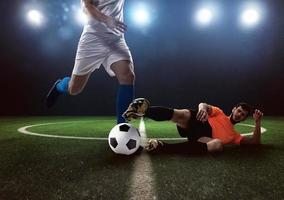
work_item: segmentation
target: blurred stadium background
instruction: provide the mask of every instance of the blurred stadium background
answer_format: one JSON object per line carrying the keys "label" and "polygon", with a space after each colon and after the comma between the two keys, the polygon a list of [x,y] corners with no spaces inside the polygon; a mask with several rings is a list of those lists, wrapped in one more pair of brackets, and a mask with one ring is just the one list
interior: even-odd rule
{"label": "blurred stadium background", "polygon": [[[130,199],[283,199],[284,184],[283,121],[284,109],[282,105],[284,101],[284,2],[280,0],[267,1],[239,1],[161,0],[126,0],[124,14],[128,29],[125,36],[134,58],[136,77],[136,97],[147,97],[153,104],[184,108],[194,108],[200,101],[220,106],[228,113],[234,104],[240,101],[245,101],[262,110],[265,115],[262,126],[268,130],[262,136],[263,144],[257,148],[238,148],[234,146],[226,146],[222,154],[198,156],[170,155],[149,156],[145,163],[142,156],[121,157],[113,154],[106,141],[65,139],[30,136],[19,133],[17,129],[31,124],[53,123],[53,126],[37,126],[28,130],[43,134],[89,137],[105,137],[115,123],[114,114],[114,104],[117,84],[115,78],[111,78],[101,69],[94,73],[83,93],[71,98],[60,98],[54,108],[47,110],[44,105],[44,98],[50,87],[57,78],[70,74],[73,66],[77,43],[86,19],[80,9],[80,0],[16,0],[12,1],[1,1],[0,74],[1,95],[0,106],[0,200],[23,199]],[[145,120],[148,137],[178,137],[174,125],[166,122],[161,123]],[[251,127],[237,126],[238,130],[246,132],[252,131]],[[143,168],[141,174],[137,173],[137,167]],[[251,117],[246,123],[253,124]],[[138,127],[139,121],[133,123]]]}
{"label": "blurred stadium background", "polygon": [[[284,37],[284,26],[283,1],[278,0],[272,1],[191,1],[181,0],[177,2],[169,0],[126,0],[124,14],[128,29],[125,36],[134,58],[136,75],[136,96],[149,98],[153,104],[165,105],[175,107],[194,107],[202,101],[221,106],[228,112],[235,103],[241,101],[246,101],[263,110],[266,115],[284,115],[284,109],[281,105],[284,100]],[[80,9],[80,1],[70,0],[55,1],[45,0],[32,0],[22,1],[16,0],[12,3],[6,0],[0,3],[3,10],[0,15],[2,20],[1,37],[1,64],[0,81],[1,87],[0,110],[2,115],[114,115],[114,101],[117,84],[115,78],[111,78],[101,69],[94,73],[84,92],[80,95],[72,98],[62,98],[53,109],[47,110],[43,104],[44,96],[53,82],[59,77],[70,74],[73,67],[77,43],[80,36],[85,18]]]}

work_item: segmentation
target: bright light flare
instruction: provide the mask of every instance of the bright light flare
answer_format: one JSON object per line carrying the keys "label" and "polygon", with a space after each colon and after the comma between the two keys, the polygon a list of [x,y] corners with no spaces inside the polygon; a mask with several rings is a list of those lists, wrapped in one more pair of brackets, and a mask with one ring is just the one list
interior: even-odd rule
{"label": "bright light flare", "polygon": [[260,19],[260,14],[257,10],[253,9],[248,9],[244,11],[241,15],[241,21],[242,25],[247,26],[254,26],[258,24]]}
{"label": "bright light flare", "polygon": [[88,17],[86,13],[84,13],[82,9],[78,9],[77,13],[76,14],[76,18],[77,22],[81,25],[83,25],[87,24],[88,20]]}
{"label": "bright light flare", "polygon": [[43,19],[43,17],[42,13],[40,11],[36,10],[31,10],[27,12],[27,18],[29,22],[33,25],[38,26],[42,25],[44,17]]}
{"label": "bright light flare", "polygon": [[131,16],[133,23],[139,26],[143,27],[148,25],[152,22],[151,21],[150,11],[146,5],[141,3],[141,4],[136,5],[132,7]]}
{"label": "bright light flare", "polygon": [[201,25],[206,25],[210,24],[211,20],[212,22],[213,14],[211,10],[206,8],[201,8],[203,9],[198,10],[195,17],[196,21]]}
{"label": "bright light flare", "polygon": [[245,3],[240,7],[239,24],[242,28],[248,29],[252,29],[252,28],[257,26],[258,25],[264,20],[266,13],[266,8],[263,4],[258,1],[253,1]]}

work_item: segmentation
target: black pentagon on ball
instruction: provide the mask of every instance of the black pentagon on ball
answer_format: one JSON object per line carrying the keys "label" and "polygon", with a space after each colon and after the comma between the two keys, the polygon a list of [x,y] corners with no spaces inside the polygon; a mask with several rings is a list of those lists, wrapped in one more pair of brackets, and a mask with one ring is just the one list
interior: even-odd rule
{"label": "black pentagon on ball", "polygon": [[117,140],[115,139],[117,138],[110,138],[110,143],[113,148],[117,148],[116,147],[118,144]]}
{"label": "black pentagon on ball", "polygon": [[127,146],[129,150],[136,148],[136,140],[131,139],[127,142],[126,146]]}
{"label": "black pentagon on ball", "polygon": [[119,129],[120,131],[125,132],[129,132],[127,131],[131,128],[126,124],[124,124],[120,126]]}

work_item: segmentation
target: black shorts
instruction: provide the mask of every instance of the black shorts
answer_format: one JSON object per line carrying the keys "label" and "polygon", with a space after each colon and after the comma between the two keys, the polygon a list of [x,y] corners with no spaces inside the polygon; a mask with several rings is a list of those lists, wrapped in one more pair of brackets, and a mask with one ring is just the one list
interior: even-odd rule
{"label": "black shorts", "polygon": [[177,126],[177,129],[181,137],[186,137],[191,141],[196,141],[201,137],[212,137],[212,129],[208,121],[204,122],[202,122],[196,119],[197,110],[188,109],[191,111],[191,117],[188,122],[188,125],[186,129],[179,126]]}

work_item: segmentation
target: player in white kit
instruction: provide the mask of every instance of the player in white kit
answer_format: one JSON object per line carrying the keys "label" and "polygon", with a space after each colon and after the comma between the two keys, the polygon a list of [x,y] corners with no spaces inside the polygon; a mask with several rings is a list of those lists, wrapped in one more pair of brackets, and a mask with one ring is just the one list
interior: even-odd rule
{"label": "player in white kit", "polygon": [[125,122],[124,118],[121,115],[127,108],[129,104],[133,99],[134,95],[134,85],[135,77],[132,57],[129,49],[125,41],[124,34],[126,30],[126,26],[123,22],[123,14],[124,0],[81,0],[84,11],[88,16],[88,22],[84,27],[78,46],[75,61],[75,63],[71,77],[67,77],[57,80],[47,95],[46,102],[47,107],[53,106],[58,98],[62,94],[77,95],[83,90],[91,73],[102,65],[110,76],[116,76],[118,80],[119,84],[116,103],[117,123]]}

